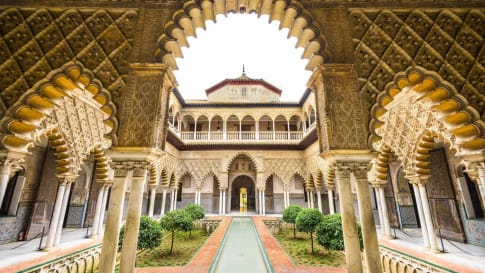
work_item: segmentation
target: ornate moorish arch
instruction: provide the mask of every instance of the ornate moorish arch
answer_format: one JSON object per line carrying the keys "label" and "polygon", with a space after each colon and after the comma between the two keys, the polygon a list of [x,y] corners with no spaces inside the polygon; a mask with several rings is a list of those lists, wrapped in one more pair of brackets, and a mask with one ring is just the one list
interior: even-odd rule
{"label": "ornate moorish arch", "polygon": [[380,152],[376,161],[376,175],[379,180],[385,180],[387,176],[387,165],[391,151],[399,158],[408,174],[420,174],[425,175],[429,174],[428,160],[429,152],[436,137],[440,138],[450,144],[451,148],[455,150],[457,156],[462,156],[482,153],[485,149],[485,123],[481,120],[477,111],[469,105],[465,98],[460,95],[451,84],[443,80],[435,72],[429,72],[422,68],[410,68],[404,72],[397,74],[393,81],[386,86],[386,90],[379,95],[376,103],[372,108],[372,118],[370,123],[371,135],[369,140],[374,149]]}
{"label": "ornate moorish arch", "polygon": [[327,52],[327,42],[319,26],[308,11],[307,12],[299,1],[271,0],[247,0],[243,1],[231,0],[218,0],[214,1],[204,0],[191,0],[184,3],[183,7],[175,11],[172,15],[169,21],[165,23],[163,33],[158,39],[158,48],[155,53],[157,60],[171,66],[173,70],[177,70],[176,58],[183,58],[181,47],[189,47],[187,37],[196,37],[196,28],[201,28],[205,29],[205,22],[209,20],[215,21],[215,17],[220,14],[227,15],[227,13],[256,13],[259,15],[269,15],[269,23],[275,20],[280,22],[279,29],[289,29],[289,38],[293,37],[297,38],[296,47],[300,47],[304,48],[304,52],[301,58],[308,59],[307,70],[311,70],[324,62]]}
{"label": "ornate moorish arch", "polygon": [[235,159],[239,157],[240,156],[244,156],[248,158],[255,167],[257,169],[254,171],[258,171],[263,169],[255,158],[250,154],[246,152],[239,152],[230,157],[230,158],[231,159],[224,163],[223,164],[224,168],[222,169],[229,171],[230,171],[231,166]]}
{"label": "ornate moorish arch", "polygon": [[108,160],[102,151],[110,147],[114,138],[114,130],[117,125],[116,115],[116,108],[112,102],[109,92],[103,88],[101,83],[95,79],[92,73],[76,63],[69,63],[58,69],[49,73],[45,79],[35,84],[33,88],[24,93],[20,99],[8,109],[5,115],[0,121],[0,145],[10,152],[27,155],[35,141],[47,136],[50,144],[57,152],[57,174],[76,173],[87,156],[93,152],[100,161],[100,166],[97,173],[99,177],[107,177],[108,165]]}

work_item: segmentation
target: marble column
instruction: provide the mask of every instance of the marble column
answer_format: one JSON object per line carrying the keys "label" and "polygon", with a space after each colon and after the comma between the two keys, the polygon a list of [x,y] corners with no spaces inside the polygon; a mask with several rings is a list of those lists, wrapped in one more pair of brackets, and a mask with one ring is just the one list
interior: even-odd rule
{"label": "marble column", "polygon": [[7,157],[2,160],[0,160],[0,207],[3,203],[3,202],[10,177],[14,175],[17,170],[21,169],[20,164],[24,161],[23,158],[28,155],[23,155],[19,153],[13,156],[14,158]]}
{"label": "marble column", "polygon": [[174,199],[173,206],[173,210],[176,210],[177,208],[177,202],[178,188],[177,188],[175,189],[174,190]]}
{"label": "marble column", "polygon": [[112,184],[112,180],[110,180],[104,190],[103,200],[101,210],[99,221],[97,235],[102,234],[103,230],[104,218],[105,218],[106,206],[108,199],[109,191],[111,187]]}
{"label": "marble column", "polygon": [[226,197],[227,189],[225,189],[223,190],[222,207],[222,214],[225,215],[226,213]]}
{"label": "marble column", "polygon": [[266,202],[265,195],[265,189],[263,189],[261,190],[262,194],[262,214],[263,216],[266,215],[266,204],[265,200]]}
{"label": "marble column", "polygon": [[121,224],[125,195],[126,185],[131,183],[133,175],[133,169],[129,168],[129,166],[123,166],[125,167],[116,168],[111,193],[111,197],[109,201],[109,209],[107,215],[106,225],[103,240],[102,248],[100,257],[99,272],[108,273],[114,272],[116,260]]}
{"label": "marble column", "polygon": [[353,204],[353,196],[350,183],[350,165],[339,163],[335,172],[339,191],[339,199],[341,212],[345,251],[347,272],[350,273],[362,273],[363,271],[358,233]]}
{"label": "marble column", "polygon": [[219,193],[219,215],[222,215],[222,192],[223,192],[220,188]]}
{"label": "marble column", "polygon": [[381,228],[381,232],[383,236],[384,234],[383,219],[381,206],[380,199],[378,191],[378,187],[380,187],[380,185],[375,183],[372,183],[372,185],[376,198],[375,196],[375,201],[377,205],[377,210],[379,219],[379,223]]}
{"label": "marble column", "polygon": [[331,189],[329,186],[328,190],[328,194],[329,210],[329,214],[335,214],[335,207],[334,200],[333,187],[334,187],[333,185]]}
{"label": "marble column", "polygon": [[379,200],[381,206],[382,212],[382,218],[383,222],[381,224],[383,227],[383,231],[385,232],[382,234],[388,238],[392,238],[391,233],[390,223],[388,211],[387,207],[387,203],[385,198],[384,189],[385,184],[381,184],[381,186],[377,188],[378,192]]}
{"label": "marble column", "polygon": [[417,184],[418,187],[423,207],[424,217],[425,218],[428,235],[430,246],[430,248],[434,251],[438,251],[437,241],[433,224],[428,200],[425,185],[425,181],[420,181],[422,182]]}
{"label": "marble column", "polygon": [[45,250],[47,250],[51,249],[54,245],[55,237],[62,206],[64,195],[64,193],[66,189],[66,181],[62,180],[61,180],[58,187],[57,195],[52,215],[48,233],[46,243]]}
{"label": "marble column", "polygon": [[156,186],[154,185],[152,185],[150,190],[150,194],[148,216],[153,218],[155,204],[156,192]]}
{"label": "marble column", "polygon": [[143,196],[144,186],[146,182],[146,177],[147,171],[145,165],[142,164],[134,169],[134,173],[132,181],[127,211],[127,215],[123,240],[120,258],[120,273],[131,273],[134,271],[136,256],[139,228]]}
{"label": "marble column", "polygon": [[416,183],[412,183],[413,188],[416,202],[416,206],[418,211],[418,215],[420,223],[422,235],[423,237],[423,243],[425,248],[430,248],[430,246],[427,228],[421,198],[419,191],[419,189]]}
{"label": "marble column", "polygon": [[480,165],[478,167],[478,173],[479,179],[478,183],[481,197],[482,200],[482,204],[485,208],[485,163],[480,163]]}
{"label": "marble column", "polygon": [[382,267],[380,257],[377,233],[376,229],[369,190],[369,185],[367,177],[367,171],[366,164],[359,165],[354,168],[353,172],[356,184],[358,203],[363,238],[365,259],[367,267],[367,272],[378,273],[382,273]]}
{"label": "marble column", "polygon": [[161,217],[163,217],[165,213],[166,199],[167,194],[167,190],[165,189],[163,189],[162,197],[161,212]]}
{"label": "marble column", "polygon": [[7,165],[5,166],[3,166],[0,170],[0,207],[2,203],[3,205],[3,198],[4,198],[7,187],[10,177],[10,175],[11,171],[9,166]]}
{"label": "marble column", "polygon": [[317,198],[318,208],[321,213],[323,213],[322,207],[321,192],[319,191],[317,191]]}
{"label": "marble column", "polygon": [[171,190],[170,197],[170,211],[173,211],[174,210],[175,194],[175,189],[172,188]]}
{"label": "marble column", "polygon": [[59,245],[62,233],[62,230],[66,212],[68,205],[70,192],[71,192],[72,185],[76,179],[77,178],[69,178],[67,181],[66,186],[66,190],[65,190],[63,199],[57,227],[56,229],[56,233],[54,242],[54,246],[55,246]]}
{"label": "marble column", "polygon": [[99,187],[98,195],[96,203],[95,214],[91,231],[91,236],[92,238],[97,236],[98,234],[98,226],[100,221],[101,209],[103,201],[103,197],[105,192],[104,189],[106,186],[106,184],[101,184],[100,189]]}

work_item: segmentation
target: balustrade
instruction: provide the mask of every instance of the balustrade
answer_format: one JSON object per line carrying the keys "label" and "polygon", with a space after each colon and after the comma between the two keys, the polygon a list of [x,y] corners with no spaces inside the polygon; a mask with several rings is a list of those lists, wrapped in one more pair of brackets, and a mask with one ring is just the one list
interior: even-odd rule
{"label": "balustrade", "polygon": [[212,132],[206,131],[199,131],[195,132],[191,131],[187,131],[181,132],[172,127],[168,128],[183,141],[200,143],[203,142],[220,142],[222,141],[244,143],[269,143],[267,141],[281,143],[292,143],[296,144],[300,141],[316,127],[312,126],[304,132],[300,131],[258,131],[260,132],[252,131],[229,131],[225,132],[217,131]]}

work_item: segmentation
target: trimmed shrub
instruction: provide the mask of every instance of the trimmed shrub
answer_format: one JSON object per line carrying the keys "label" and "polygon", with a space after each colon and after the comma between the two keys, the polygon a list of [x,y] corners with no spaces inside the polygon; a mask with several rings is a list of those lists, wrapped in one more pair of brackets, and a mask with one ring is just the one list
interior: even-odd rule
{"label": "trimmed shrub", "polygon": [[[159,246],[161,244],[163,235],[163,231],[158,221],[155,220],[150,217],[146,216],[141,216],[140,221],[138,237],[137,248],[138,250],[147,249],[152,249]],[[123,225],[120,231],[120,235],[119,240],[118,247],[121,248],[122,243],[124,235],[125,226]]]}
{"label": "trimmed shrub", "polygon": [[[331,215],[325,215],[320,223],[316,226],[316,235],[318,244],[322,245],[326,250],[332,250],[343,251],[345,247],[344,246],[343,232],[341,214],[333,214]],[[362,235],[360,224],[357,224],[359,238],[361,250],[363,248],[363,244]]]}
{"label": "trimmed shrub", "polygon": [[284,210],[283,214],[283,218],[282,218],[284,222],[293,224],[293,233],[295,239],[296,237],[296,218],[298,214],[302,209],[303,208],[297,205],[290,205]]}
{"label": "trimmed shrub", "polygon": [[313,234],[317,225],[319,224],[322,218],[322,215],[318,209],[311,208],[307,208],[302,210],[298,213],[296,220],[296,224],[298,228],[298,230],[306,232],[310,234],[312,255],[314,253],[313,238]]}
{"label": "trimmed shrub", "polygon": [[175,233],[177,231],[187,231],[191,230],[192,226],[192,219],[190,215],[186,211],[182,210],[176,210],[166,213],[160,221],[161,226],[163,229],[171,232],[171,245],[169,254],[172,255]]}

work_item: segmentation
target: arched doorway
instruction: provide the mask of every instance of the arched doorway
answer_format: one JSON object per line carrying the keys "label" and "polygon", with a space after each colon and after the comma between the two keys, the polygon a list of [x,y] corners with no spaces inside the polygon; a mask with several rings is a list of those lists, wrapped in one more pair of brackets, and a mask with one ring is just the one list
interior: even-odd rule
{"label": "arched doorway", "polygon": [[250,177],[245,175],[241,175],[236,178],[232,183],[231,190],[231,211],[239,211],[240,205],[240,196],[241,188],[245,188],[247,191],[247,211],[255,211],[256,206],[255,203],[255,186],[254,182]]}

